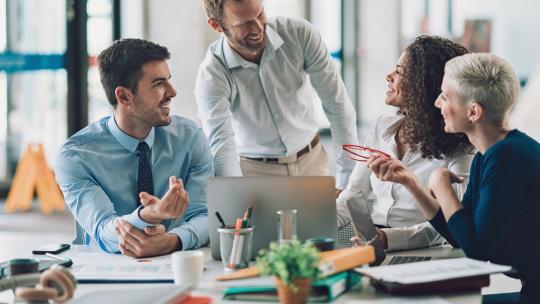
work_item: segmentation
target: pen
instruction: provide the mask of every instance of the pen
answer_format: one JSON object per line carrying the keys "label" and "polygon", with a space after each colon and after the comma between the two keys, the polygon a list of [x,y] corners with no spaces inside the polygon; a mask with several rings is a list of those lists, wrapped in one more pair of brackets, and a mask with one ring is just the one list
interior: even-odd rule
{"label": "pen", "polygon": [[246,210],[243,215],[242,219],[242,223],[241,228],[247,228],[247,227],[248,211]]}
{"label": "pen", "polygon": [[215,212],[217,219],[218,217],[218,221],[221,223],[222,227],[226,227],[226,225],[223,219],[218,211]]}
{"label": "pen", "polygon": [[45,255],[51,258],[61,261],[68,261],[69,259],[50,253],[46,252],[48,253],[45,253]]}

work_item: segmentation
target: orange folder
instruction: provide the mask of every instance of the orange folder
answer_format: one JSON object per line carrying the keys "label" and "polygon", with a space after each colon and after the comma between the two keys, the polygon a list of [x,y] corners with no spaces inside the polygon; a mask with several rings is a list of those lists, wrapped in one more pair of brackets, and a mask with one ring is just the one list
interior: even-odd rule
{"label": "orange folder", "polygon": [[[357,267],[364,264],[369,264],[375,260],[375,252],[373,246],[358,246],[360,247],[355,247],[326,251],[320,253],[321,259],[319,263],[319,268],[321,271],[323,277]],[[254,266],[216,277],[218,281],[224,281],[256,277],[260,275],[259,269],[255,266]]]}

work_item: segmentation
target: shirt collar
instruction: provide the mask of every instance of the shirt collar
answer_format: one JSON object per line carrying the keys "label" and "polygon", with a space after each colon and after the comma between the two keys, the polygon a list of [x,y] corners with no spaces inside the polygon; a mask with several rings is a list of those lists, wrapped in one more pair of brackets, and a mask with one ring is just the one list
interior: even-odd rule
{"label": "shirt collar", "polygon": [[396,134],[400,126],[403,122],[405,118],[403,115],[397,115],[394,121],[390,123],[386,129],[387,130],[384,130],[382,134],[382,138],[386,141],[387,141]]}
{"label": "shirt collar", "polygon": [[267,44],[266,49],[270,49],[274,52],[282,46],[284,42],[282,38],[279,35],[271,26],[267,24],[266,29],[266,35],[268,43]]}
{"label": "shirt collar", "polygon": [[[118,126],[115,119],[113,114],[108,121],[108,127],[112,135],[117,141],[121,145],[128,150],[133,153],[136,151],[137,147],[141,140],[128,135],[121,130]],[[146,142],[150,149],[152,148],[154,142],[155,136],[155,129],[153,126],[148,135],[142,140]]]}
{"label": "shirt collar", "polygon": [[[227,65],[229,69],[241,66],[247,66],[254,64],[250,62],[241,57],[236,51],[231,48],[225,35],[223,34],[221,40],[223,55],[225,59]],[[265,52],[270,52],[275,53],[276,50],[280,48],[284,41],[279,35],[271,26],[267,24],[265,28],[265,34],[267,42],[265,48]]]}

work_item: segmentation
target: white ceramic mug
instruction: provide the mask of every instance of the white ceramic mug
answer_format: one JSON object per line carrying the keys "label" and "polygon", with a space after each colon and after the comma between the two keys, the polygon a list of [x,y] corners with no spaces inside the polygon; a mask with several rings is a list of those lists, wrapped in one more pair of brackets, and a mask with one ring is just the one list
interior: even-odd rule
{"label": "white ceramic mug", "polygon": [[204,268],[204,252],[199,250],[192,250],[190,251],[180,251],[172,253],[171,258],[172,269],[173,271],[174,283],[177,285],[182,285],[187,284],[191,285],[192,289],[197,289],[201,280]]}

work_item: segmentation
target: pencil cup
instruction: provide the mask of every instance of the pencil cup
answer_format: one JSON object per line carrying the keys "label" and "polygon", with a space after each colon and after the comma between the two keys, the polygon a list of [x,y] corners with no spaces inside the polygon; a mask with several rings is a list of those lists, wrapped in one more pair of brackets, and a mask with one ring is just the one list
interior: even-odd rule
{"label": "pencil cup", "polygon": [[220,251],[225,271],[232,271],[248,267],[251,258],[253,233],[255,227],[252,227],[237,229],[231,226],[220,228],[217,229],[220,234]]}

